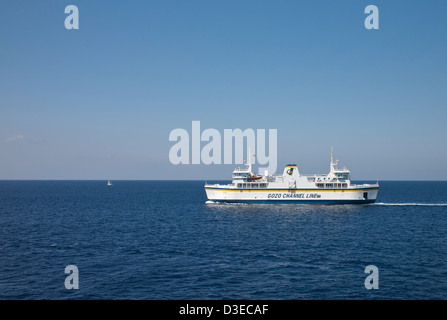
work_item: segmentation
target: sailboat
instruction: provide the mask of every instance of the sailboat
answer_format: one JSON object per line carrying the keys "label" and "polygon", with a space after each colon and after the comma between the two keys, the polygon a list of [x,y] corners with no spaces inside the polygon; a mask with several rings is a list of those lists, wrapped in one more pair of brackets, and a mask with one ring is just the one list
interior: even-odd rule
{"label": "sailboat", "polygon": [[108,186],[112,186],[112,184],[110,180],[108,180],[107,185]]}

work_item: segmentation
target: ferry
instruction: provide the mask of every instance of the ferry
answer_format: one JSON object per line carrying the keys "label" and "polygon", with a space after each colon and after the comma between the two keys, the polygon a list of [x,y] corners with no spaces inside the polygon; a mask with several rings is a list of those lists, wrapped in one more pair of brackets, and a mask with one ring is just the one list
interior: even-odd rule
{"label": "ferry", "polygon": [[328,174],[322,174],[304,175],[300,173],[296,164],[286,164],[282,175],[269,175],[267,170],[263,176],[252,173],[251,154],[249,153],[248,161],[243,168],[236,168],[233,172],[231,184],[205,184],[205,190],[208,199],[207,203],[290,203],[313,204],[366,204],[375,202],[378,194],[379,183],[371,184],[352,184],[350,178],[350,172],[346,167],[338,169],[338,160],[333,161],[333,150],[331,147],[330,162],[330,170]]}

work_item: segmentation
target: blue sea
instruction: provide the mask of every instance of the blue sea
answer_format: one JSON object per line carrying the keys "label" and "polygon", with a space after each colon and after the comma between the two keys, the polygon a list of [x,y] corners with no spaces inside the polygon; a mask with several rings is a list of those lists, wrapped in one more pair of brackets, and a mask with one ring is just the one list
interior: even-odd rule
{"label": "blue sea", "polygon": [[[0,299],[142,299],[146,300],[245,299],[251,300],[394,299],[447,299],[447,182],[382,181],[376,204],[363,205],[229,204],[207,204],[203,181],[113,181],[114,186],[106,187],[106,181],[0,181]],[[77,266],[79,289],[67,289],[65,268],[70,265]],[[378,289],[365,288],[365,267],[376,266]]]}

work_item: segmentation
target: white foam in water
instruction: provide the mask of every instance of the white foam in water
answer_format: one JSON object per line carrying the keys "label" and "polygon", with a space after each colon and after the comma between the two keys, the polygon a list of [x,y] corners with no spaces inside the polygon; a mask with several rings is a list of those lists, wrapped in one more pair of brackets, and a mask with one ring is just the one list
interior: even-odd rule
{"label": "white foam in water", "polygon": [[392,206],[447,206],[447,203],[375,203],[375,205]]}
{"label": "white foam in water", "polygon": [[[447,203],[375,203],[372,205],[391,206],[443,206],[441,207],[447,206]],[[209,200],[204,203],[208,204],[214,204],[219,203]]]}

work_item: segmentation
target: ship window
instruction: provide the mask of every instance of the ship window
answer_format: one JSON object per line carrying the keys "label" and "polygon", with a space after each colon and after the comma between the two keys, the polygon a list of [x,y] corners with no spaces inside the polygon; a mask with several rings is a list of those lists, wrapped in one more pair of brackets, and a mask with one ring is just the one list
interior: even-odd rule
{"label": "ship window", "polygon": [[346,182],[345,184],[344,182],[342,185],[343,188],[346,188],[347,186]]}
{"label": "ship window", "polygon": [[237,185],[238,188],[241,188],[242,186],[241,182],[240,184],[239,182]]}

